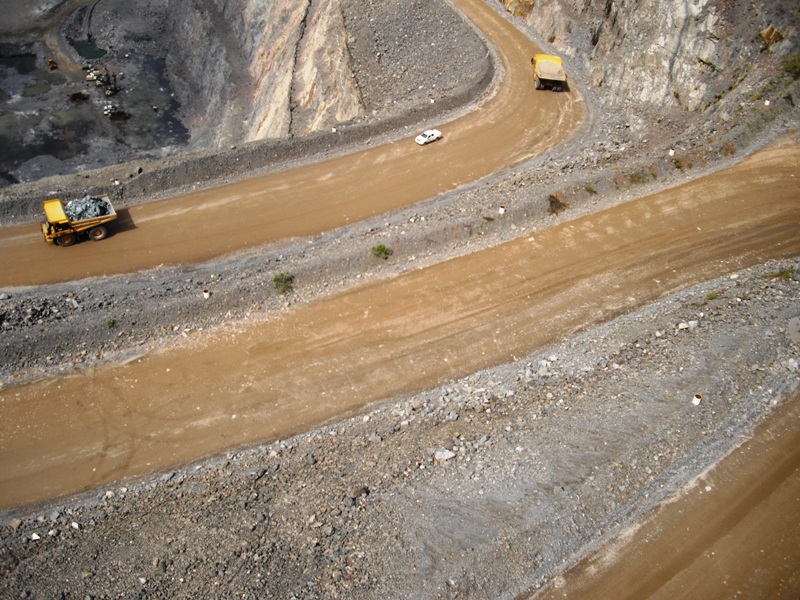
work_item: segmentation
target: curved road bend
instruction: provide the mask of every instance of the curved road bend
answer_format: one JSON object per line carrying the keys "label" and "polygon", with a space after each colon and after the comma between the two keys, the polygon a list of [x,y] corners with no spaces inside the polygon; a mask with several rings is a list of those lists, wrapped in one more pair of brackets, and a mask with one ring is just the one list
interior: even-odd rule
{"label": "curved road bend", "polygon": [[480,109],[442,126],[444,140],[422,148],[411,137],[288,171],[264,175],[162,201],[130,207],[129,213],[135,228],[123,231],[100,243],[85,243],[66,249],[46,245],[37,226],[30,224],[0,229],[0,251],[4,257],[4,267],[0,275],[0,287],[32,285],[136,271],[160,265],[201,262],[232,252],[291,237],[312,235],[407,206],[521,162],[554,147],[574,132],[586,114],[577,92],[563,93],[534,92],[529,60],[538,48],[483,0],[455,0],[457,4],[494,44],[502,61],[503,76],[495,95]]}
{"label": "curved road bend", "polygon": [[166,468],[234,447],[282,438],[327,420],[354,413],[370,403],[431,388],[447,378],[455,378],[507,361],[573,332],[653,301],[680,288],[772,259],[800,255],[800,143],[791,137],[732,168],[656,194],[575,219],[498,246],[346,292],[263,322],[236,325],[199,337],[184,347],[150,354],[124,364],[109,364],[57,379],[0,390],[0,509],[96,487],[123,477]]}

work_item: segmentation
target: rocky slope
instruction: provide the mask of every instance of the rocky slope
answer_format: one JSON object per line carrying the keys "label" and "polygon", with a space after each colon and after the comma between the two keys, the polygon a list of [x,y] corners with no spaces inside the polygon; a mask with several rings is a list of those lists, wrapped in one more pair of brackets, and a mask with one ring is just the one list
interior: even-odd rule
{"label": "rocky slope", "polygon": [[798,36],[796,25],[799,9],[794,2],[717,2],[713,0],[648,0],[644,2],[586,2],[582,0],[531,2],[524,0],[505,0],[504,4],[508,10],[520,16],[544,38],[587,70],[588,80],[593,87],[606,89],[610,104],[629,102],[657,107],[679,106],[690,111],[703,111],[713,107],[710,117],[720,110],[719,101],[737,88],[767,86],[762,69],[766,66],[775,67],[778,59],[796,51]]}
{"label": "rocky slope", "polygon": [[[109,51],[101,60],[114,73],[123,73],[122,92],[113,98],[123,106],[136,94],[144,112],[160,116],[155,122],[142,123],[139,110],[128,125],[115,128],[104,121],[95,133],[96,122],[89,116],[78,139],[86,149],[62,154],[61,158],[40,157],[18,168],[11,176],[29,183],[0,189],[0,221],[4,224],[39,218],[41,196],[55,193],[67,198],[106,192],[122,204],[151,200],[171,189],[228,178],[284,161],[343,148],[400,127],[464,106],[485,91],[495,73],[491,58],[477,32],[446,5],[397,0],[378,6],[364,0],[305,3],[144,2],[134,5],[116,0],[106,0],[70,11],[58,43],[79,65],[85,63],[66,40],[83,40],[90,31],[95,44]],[[68,120],[85,107],[66,106],[65,95],[86,88],[82,73],[67,80],[58,71],[49,94],[29,106],[37,116],[34,121],[18,124],[38,144],[49,136],[77,138],[73,131],[61,131],[52,121]],[[189,145],[181,148],[173,134],[167,143],[158,134],[146,144],[134,131],[175,133],[184,126]],[[36,12],[19,27],[18,38],[26,41],[42,16]],[[50,177],[46,174],[78,172],[78,176]],[[16,104],[0,105],[0,120],[4,110],[13,111]],[[30,80],[16,83],[32,89]],[[135,150],[136,162],[126,164]],[[55,112],[56,119],[43,116]]]}
{"label": "rocky slope", "polygon": [[[396,0],[376,6],[365,0],[321,2],[227,2],[208,0],[188,3],[150,0],[133,4],[116,0],[97,2],[71,0],[42,11],[16,1],[17,22],[0,47],[0,56],[11,59],[8,65],[0,64],[0,121],[10,136],[26,136],[26,156],[41,146],[38,155],[21,164],[16,155],[0,155],[0,182],[33,182],[55,174],[82,173],[67,189],[54,180],[39,188],[74,195],[74,187],[106,186],[131,174],[164,167],[147,161],[193,151],[226,149],[259,140],[284,140],[321,132],[330,134],[300,150],[250,145],[250,156],[269,155],[268,161],[362,140],[375,133],[374,124],[383,121],[382,130],[461,106],[487,85],[492,70],[485,46],[476,32],[445,3],[414,3]],[[108,99],[88,84],[79,66],[93,66],[116,77],[121,91]],[[103,105],[112,102],[130,115],[130,121],[111,123],[101,118]],[[24,54],[37,63],[34,73],[23,73],[13,60]],[[89,42],[104,55],[92,59],[81,57],[77,47]],[[144,182],[149,199],[164,188],[164,181]],[[103,171],[97,167],[127,162],[136,156],[137,166]],[[3,195],[15,203],[27,194],[21,185]],[[64,55],[60,69],[50,72],[45,58]],[[86,94],[79,103],[66,100],[76,94]],[[431,50],[448,60],[430,60]]]}
{"label": "rocky slope", "polygon": [[[3,596],[168,596],[321,597],[509,597],[527,586],[545,583],[575,552],[640,515],[721,455],[778,402],[798,390],[797,261],[784,261],[704,284],[525,358],[411,398],[396,399],[361,416],[290,439],[212,459],[47,506],[5,514],[0,561]],[[515,169],[396,215],[328,234],[313,245],[287,243],[216,264],[164,270],[94,283],[2,292],[5,383],[59,372],[171,342],[196,329],[267,308],[284,309],[371,277],[381,277],[501,240],[547,219],[547,194],[570,194],[570,210],[588,210],[716,167],[798,125],[798,83],[779,68],[779,55],[797,52],[791,28],[783,27],[785,41],[760,51],[762,25],[798,9],[793,3],[706,3],[681,20],[668,3],[603,3],[538,3],[532,11],[521,2],[508,7],[540,28],[531,32],[568,53],[574,85],[594,110],[586,129],[566,147]],[[362,83],[382,53],[400,45],[390,14],[370,14],[379,42],[352,28],[364,62],[352,61]],[[500,223],[486,220],[480,208],[500,195],[512,195],[531,208]],[[168,173],[133,194],[200,181],[198,168],[168,163]],[[298,274],[294,295],[264,294],[263,284],[279,269]],[[375,264],[361,250],[387,238],[407,261]],[[191,297],[208,281],[215,282],[215,313]],[[655,69],[647,86],[637,86],[632,62]],[[106,325],[120,313],[140,324],[122,331]],[[222,172],[235,161],[224,153],[204,158]],[[672,52],[647,58],[673,28]],[[637,12],[668,11],[672,19],[638,21]],[[466,62],[448,73],[472,78],[474,63]],[[73,335],[79,347],[59,350],[57,339]],[[238,154],[254,166],[262,156],[249,148]],[[632,185],[634,173],[649,173],[648,184]],[[699,54],[719,66],[715,71],[696,59]],[[679,87],[660,89],[663,80],[681,81]],[[719,38],[708,54],[709,31]],[[691,403],[701,385],[704,402]],[[295,152],[320,147],[306,141]],[[450,58],[428,53],[426,60]]]}
{"label": "rocky slope", "polygon": [[359,416],[266,446],[236,451],[175,470],[97,490],[66,502],[5,514],[0,536],[0,595],[7,597],[58,597],[365,598],[506,598],[546,583],[584,546],[614,534],[620,524],[630,523],[721,456],[779,402],[799,390],[800,323],[797,261],[768,265],[700,285],[509,364],[472,375],[410,398],[401,398]]}

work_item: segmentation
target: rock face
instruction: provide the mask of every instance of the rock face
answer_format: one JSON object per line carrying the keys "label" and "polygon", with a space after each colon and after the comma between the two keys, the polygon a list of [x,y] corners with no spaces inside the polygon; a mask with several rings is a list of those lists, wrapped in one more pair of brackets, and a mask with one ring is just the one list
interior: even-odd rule
{"label": "rock face", "polygon": [[[172,0],[148,0],[132,7],[121,0],[108,0],[95,6],[90,22],[93,36],[105,48],[129,47],[133,39],[139,46],[136,51],[166,62],[165,76],[180,105],[180,120],[191,134],[191,148],[204,148],[265,139],[301,136],[367,118],[380,118],[398,109],[410,109],[430,101],[429,96],[461,92],[475,81],[460,76],[466,66],[479,75],[485,69],[486,49],[477,34],[450,7],[407,0],[392,0],[376,5],[365,0],[279,0],[267,3],[256,0],[199,0],[189,3]],[[431,60],[431,52],[437,52],[437,60]]]}
{"label": "rock face", "polygon": [[299,122],[298,133],[308,133],[335,123],[352,119],[364,113],[349,64],[342,11],[338,1],[322,3],[280,1],[272,3],[203,0],[189,6],[177,5],[170,12],[178,43],[168,51],[168,73],[184,108],[184,118],[197,144],[204,146],[214,142],[249,141],[271,137],[284,137],[292,133],[293,119]]}
{"label": "rock face", "polygon": [[777,59],[796,50],[798,39],[796,24],[800,15],[800,6],[792,1],[760,2],[701,0],[652,0],[636,1],[546,0],[534,3],[527,0],[504,0],[508,10],[522,17],[559,51],[581,62],[590,74],[591,83],[598,88],[605,88],[611,98],[662,107],[675,106],[691,110],[704,110],[724,94],[742,84],[753,85],[751,71],[760,53],[766,51]]}
{"label": "rock face", "polygon": [[303,37],[298,47],[298,67],[295,72],[291,97],[292,115],[291,132],[301,134],[308,133],[362,116],[365,111],[350,59],[347,43],[348,38],[341,4],[338,0],[324,3],[315,3],[309,7]]}
{"label": "rock face", "polygon": [[[208,0],[209,10],[218,12],[230,36],[219,36],[216,20],[195,25],[217,45],[223,47],[222,62],[231,73],[239,69],[240,88],[234,89],[224,79],[204,90],[213,99],[228,98],[250,107],[249,115],[245,115],[243,137],[247,141],[272,137],[283,137],[293,133],[307,133],[358,117],[364,112],[350,64],[344,19],[340,2],[292,2],[287,0],[271,3],[253,1],[238,3]],[[197,54],[193,48],[186,48],[187,54]],[[232,112],[223,110],[222,114],[233,118]],[[222,127],[223,122],[211,127]]]}

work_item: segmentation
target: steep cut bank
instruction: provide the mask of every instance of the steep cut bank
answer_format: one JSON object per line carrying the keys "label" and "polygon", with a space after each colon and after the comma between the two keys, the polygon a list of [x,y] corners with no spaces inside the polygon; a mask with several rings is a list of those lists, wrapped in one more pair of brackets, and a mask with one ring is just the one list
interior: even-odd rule
{"label": "steep cut bank", "polygon": [[608,104],[620,108],[627,103],[636,103],[657,108],[676,107],[692,112],[710,111],[706,118],[726,118],[723,112],[732,108],[728,105],[719,106],[720,101],[743,91],[764,92],[774,90],[780,59],[797,51],[799,6],[790,0],[764,2],[705,0],[664,0],[587,2],[583,0],[547,0],[540,2],[525,0],[503,0],[507,10],[520,17],[540,35],[587,72],[587,81],[591,87],[606,92]]}
{"label": "steep cut bank", "polygon": [[[159,168],[148,161],[204,150],[214,152],[259,140],[283,140],[323,132],[340,134],[311,142],[301,150],[275,151],[282,156],[308,152],[343,144],[354,126],[381,123],[387,129],[409,120],[409,113],[435,115],[471,100],[484,88],[489,64],[486,47],[472,28],[447,5],[438,1],[417,6],[409,0],[393,0],[376,7],[364,0],[249,2],[147,0],[133,4],[119,0],[61,2],[45,12],[15,0],[13,8],[22,14],[3,28],[9,32],[0,53],[10,61],[0,62],[0,122],[10,139],[24,139],[28,151],[3,153],[0,173],[5,184],[37,181],[50,176],[82,172],[79,182],[65,190],[57,179],[46,185],[74,195],[84,188]],[[86,81],[88,65],[113,79],[114,85],[95,91],[94,80]],[[32,73],[23,73],[13,60],[21,52],[37,63]],[[123,163],[136,159],[136,166],[86,175],[86,171]],[[123,117],[111,123],[103,114],[111,103]],[[47,59],[53,57],[58,68],[49,71]],[[150,195],[165,183],[150,183]],[[356,134],[355,140],[362,140],[375,132]],[[11,196],[25,195],[16,185]],[[29,48],[36,39],[35,55]],[[67,151],[64,139],[73,141]],[[68,126],[79,118],[80,126]]]}
{"label": "steep cut bank", "polygon": [[486,50],[479,38],[447,4],[398,0],[377,4],[363,0],[281,0],[270,4],[254,0],[233,3],[220,0],[205,0],[193,4],[168,3],[168,31],[178,32],[166,48],[168,72],[194,137],[212,146],[271,138],[299,136],[359,122],[386,118],[430,100],[430,94],[449,96],[475,83],[468,71],[482,73]]}

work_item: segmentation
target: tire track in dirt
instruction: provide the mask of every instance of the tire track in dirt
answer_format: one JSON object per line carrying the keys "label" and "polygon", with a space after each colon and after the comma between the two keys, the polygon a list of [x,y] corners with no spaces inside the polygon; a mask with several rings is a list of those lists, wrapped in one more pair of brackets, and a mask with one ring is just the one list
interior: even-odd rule
{"label": "tire track in dirt", "polygon": [[460,0],[456,3],[493,43],[502,61],[504,75],[494,95],[478,110],[441,126],[445,139],[430,146],[418,147],[412,136],[292,170],[258,176],[226,185],[126,209],[115,234],[99,244],[83,243],[65,250],[45,244],[36,226],[27,225],[0,229],[0,248],[5,258],[5,267],[0,274],[0,287],[34,285],[136,271],[160,265],[195,263],[291,237],[313,235],[405,207],[511,166],[542,153],[567,139],[584,119],[585,108],[576,91],[563,94],[534,92],[529,61],[538,48],[482,0]]}
{"label": "tire track in dirt", "polygon": [[[236,324],[175,349],[49,381],[3,390],[0,399],[5,417],[0,426],[0,507],[8,507],[83,490],[123,477],[165,468],[241,445],[280,439],[324,421],[355,413],[370,403],[428,388],[442,381],[501,363],[574,332],[646,304],[683,287],[774,258],[800,254],[800,197],[796,175],[800,172],[800,144],[790,139],[747,159],[735,167],[644,198],[575,219],[519,239],[382,282],[372,283],[263,322]],[[110,447],[98,451],[108,440],[105,430],[116,432]]]}

